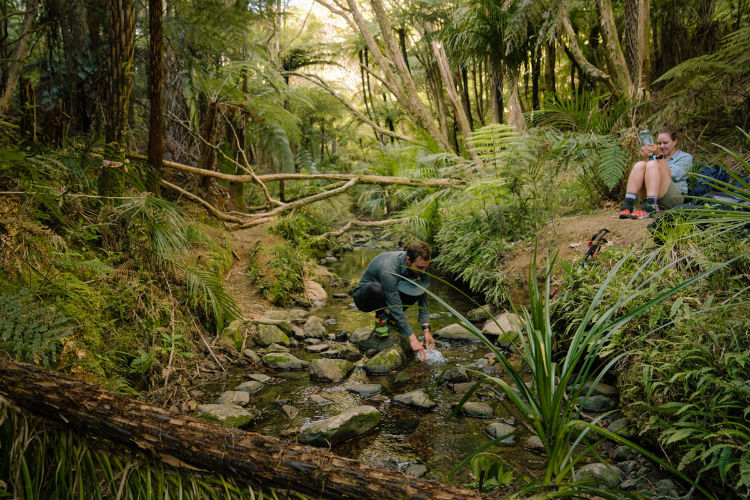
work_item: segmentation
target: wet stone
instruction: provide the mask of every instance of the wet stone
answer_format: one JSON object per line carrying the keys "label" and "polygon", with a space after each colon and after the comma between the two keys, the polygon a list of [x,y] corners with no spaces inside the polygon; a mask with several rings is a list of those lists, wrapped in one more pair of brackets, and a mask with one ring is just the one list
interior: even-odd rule
{"label": "wet stone", "polygon": [[623,471],[616,466],[610,464],[598,463],[591,463],[580,468],[574,473],[574,481],[593,481],[609,488],[615,488],[623,481]]}
{"label": "wet stone", "polygon": [[[513,432],[516,430],[513,426],[505,423],[499,422],[495,422],[487,426],[485,430],[493,439],[497,439],[503,436]],[[513,444],[515,436],[509,436],[500,441],[501,444]]]}
{"label": "wet stone", "polygon": [[280,344],[289,345],[289,339],[287,334],[278,327],[274,325],[267,325],[261,324],[257,326],[257,330],[251,337],[256,344],[263,347],[267,347],[272,344]]}
{"label": "wet stone", "polygon": [[431,410],[438,405],[430,399],[424,391],[420,389],[420,390],[411,391],[407,393],[397,395],[393,397],[393,401],[404,405],[422,410]]}
{"label": "wet stone", "polygon": [[346,388],[347,391],[358,395],[363,398],[368,398],[377,394],[381,392],[382,388],[381,384],[354,384]]}
{"label": "wet stone", "polygon": [[625,474],[629,474],[633,472],[638,465],[638,462],[634,460],[628,460],[617,464],[620,468]]}
{"label": "wet stone", "polygon": [[309,345],[305,347],[305,351],[312,353],[320,353],[329,349],[330,346],[328,344],[324,344],[319,344]]}
{"label": "wet stone", "polygon": [[316,316],[310,316],[304,324],[303,329],[304,337],[307,338],[313,337],[316,338],[321,338],[325,336],[326,330],[322,319]]}
{"label": "wet stone", "polygon": [[364,367],[368,374],[375,375],[383,375],[394,371],[402,367],[406,363],[406,358],[404,353],[400,346],[396,345],[379,353],[368,361]]}
{"label": "wet stone", "polygon": [[339,329],[335,334],[335,340],[341,342],[346,341],[348,338],[348,332],[344,329]]}
{"label": "wet stone", "polygon": [[372,406],[358,406],[347,410],[340,414],[324,420],[312,423],[301,430],[298,439],[299,443],[320,446],[328,446],[337,444],[359,436],[367,434],[376,428],[380,422],[380,412]]}
{"label": "wet stone", "polygon": [[217,422],[234,427],[241,427],[250,423],[255,419],[255,415],[246,409],[236,405],[210,404],[198,405],[197,414],[201,419]]}
{"label": "wet stone", "polygon": [[409,464],[404,471],[404,473],[410,476],[417,478],[421,478],[425,476],[428,471],[427,465],[419,464]]}
{"label": "wet stone", "polygon": [[298,414],[299,410],[295,407],[291,405],[287,404],[281,406],[281,408],[287,418],[291,419],[293,418]]}
{"label": "wet stone", "polygon": [[263,385],[259,382],[255,380],[252,380],[241,383],[236,388],[235,386],[234,391],[241,391],[246,393],[249,395],[253,395],[257,393],[262,389]]}
{"label": "wet stone", "polygon": [[354,345],[347,343],[340,346],[333,347],[326,351],[320,353],[321,357],[336,359],[343,359],[351,361],[357,361],[362,358],[362,354]]}
{"label": "wet stone", "polygon": [[463,382],[461,383],[455,383],[450,386],[451,390],[458,394],[464,394],[470,390],[475,384],[474,382]]}
{"label": "wet stone", "polygon": [[334,318],[328,318],[330,319],[326,319],[323,324],[327,327],[329,326],[333,326],[338,324],[338,320]]}
{"label": "wet stone", "polygon": [[289,353],[269,353],[264,355],[262,359],[263,363],[270,368],[281,370],[300,370],[308,366],[309,363],[301,360]]}
{"label": "wet stone", "polygon": [[631,448],[623,445],[624,446],[619,446],[615,449],[612,457],[614,461],[619,462],[628,460],[632,460],[637,457],[639,453]]}
{"label": "wet stone", "polygon": [[638,478],[634,478],[632,479],[628,479],[622,482],[618,487],[626,491],[632,490],[640,485],[642,481],[643,480]]}
{"label": "wet stone", "polygon": [[545,449],[544,445],[541,440],[538,436],[530,436],[524,441],[524,445],[527,450],[537,453],[545,453]]}
{"label": "wet stone", "polygon": [[242,352],[244,356],[254,363],[260,363],[261,361],[261,357],[255,351],[246,348]]}
{"label": "wet stone", "polygon": [[409,383],[413,380],[412,379],[410,375],[406,373],[397,373],[395,377],[394,378],[394,385],[401,385]]}
{"label": "wet stone", "polygon": [[494,412],[492,408],[489,404],[480,402],[468,402],[463,405],[462,409],[462,413],[467,416],[477,418],[491,418],[494,416]]}
{"label": "wet stone", "polygon": [[236,391],[227,391],[223,392],[215,402],[216,404],[223,405],[233,405],[246,406],[249,402],[249,398],[250,394],[248,392],[235,390]]}
{"label": "wet stone", "polygon": [[627,418],[619,418],[610,423],[607,430],[613,433],[621,435],[621,432],[626,428],[627,424]]}
{"label": "wet stone", "polygon": [[344,379],[349,372],[353,369],[352,363],[346,360],[321,358],[311,362],[309,366],[310,376],[312,379],[321,380],[329,382],[338,382]]}
{"label": "wet stone", "polygon": [[329,405],[334,403],[334,401],[320,394],[314,394],[310,396],[310,402],[317,405]]}
{"label": "wet stone", "polygon": [[446,341],[473,342],[479,342],[480,340],[465,329],[464,327],[457,323],[449,325],[435,332],[435,338],[439,340]]}
{"label": "wet stone", "polygon": [[309,345],[316,345],[321,343],[321,340],[318,338],[310,337],[312,338],[305,338],[303,341],[304,344]]}
{"label": "wet stone", "polygon": [[465,369],[461,367],[453,369],[448,369],[444,374],[441,380],[445,382],[451,383],[462,382],[468,382],[470,379]]}
{"label": "wet stone", "polygon": [[265,353],[280,352],[290,352],[290,350],[288,347],[275,343],[274,343],[270,345],[265,349]]}
{"label": "wet stone", "polygon": [[348,294],[344,293],[336,293],[332,294],[332,297],[336,299],[346,299],[350,296]]}
{"label": "wet stone", "polygon": [[590,397],[586,399],[583,405],[584,410],[594,412],[604,412],[614,410],[617,406],[616,402],[611,398],[606,396],[600,395],[596,395]]}
{"label": "wet stone", "polygon": [[512,313],[505,312],[487,321],[484,325],[481,332],[487,336],[497,337],[496,343],[504,348],[510,347],[517,337],[518,333],[521,329],[522,322],[518,316]]}

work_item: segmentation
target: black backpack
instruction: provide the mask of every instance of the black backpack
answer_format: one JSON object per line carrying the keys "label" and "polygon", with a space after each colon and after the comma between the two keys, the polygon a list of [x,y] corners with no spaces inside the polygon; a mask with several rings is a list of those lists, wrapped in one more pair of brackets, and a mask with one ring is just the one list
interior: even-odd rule
{"label": "black backpack", "polygon": [[692,176],[693,181],[689,193],[690,196],[701,197],[707,196],[711,191],[717,191],[716,186],[723,187],[722,183],[729,183],[731,179],[729,175],[721,165],[710,165],[699,163],[694,167]]}

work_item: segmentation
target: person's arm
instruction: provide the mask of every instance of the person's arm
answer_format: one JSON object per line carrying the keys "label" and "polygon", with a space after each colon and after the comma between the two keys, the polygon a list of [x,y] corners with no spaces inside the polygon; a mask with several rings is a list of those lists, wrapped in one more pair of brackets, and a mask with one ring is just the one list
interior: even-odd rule
{"label": "person's arm", "polygon": [[424,293],[419,299],[418,304],[419,308],[418,321],[421,326],[425,345],[428,350],[434,349],[434,340],[431,334],[430,327],[430,316],[428,293]]}

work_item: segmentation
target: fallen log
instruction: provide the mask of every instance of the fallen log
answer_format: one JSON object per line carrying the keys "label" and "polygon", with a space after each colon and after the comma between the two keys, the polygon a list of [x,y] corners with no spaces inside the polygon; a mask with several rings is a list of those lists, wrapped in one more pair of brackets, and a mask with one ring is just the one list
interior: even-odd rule
{"label": "fallen log", "polygon": [[479,498],[476,492],[448,486],[439,482],[412,478],[402,473],[365,465],[356,460],[340,457],[326,450],[285,442],[280,439],[202,421],[186,416],[172,416],[165,410],[134,399],[118,395],[64,375],[44,370],[36,365],[0,360],[0,395],[24,412],[61,424],[75,432],[98,437],[150,452],[169,465],[179,464],[225,475],[243,483],[287,489],[326,498],[362,498],[454,499]]}

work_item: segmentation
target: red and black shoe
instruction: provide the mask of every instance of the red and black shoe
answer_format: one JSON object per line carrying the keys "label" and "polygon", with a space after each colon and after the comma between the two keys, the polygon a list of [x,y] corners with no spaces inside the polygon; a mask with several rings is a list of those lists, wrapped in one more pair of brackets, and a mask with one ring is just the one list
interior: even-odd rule
{"label": "red and black shoe", "polygon": [[619,213],[619,218],[622,219],[630,219],[632,214],[631,209],[627,208],[623,208]]}

